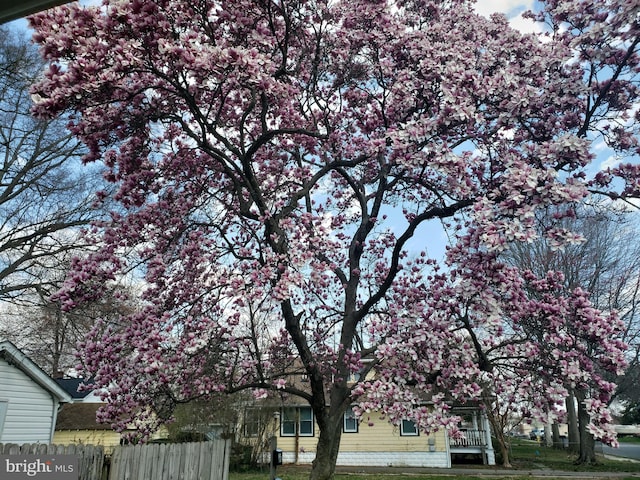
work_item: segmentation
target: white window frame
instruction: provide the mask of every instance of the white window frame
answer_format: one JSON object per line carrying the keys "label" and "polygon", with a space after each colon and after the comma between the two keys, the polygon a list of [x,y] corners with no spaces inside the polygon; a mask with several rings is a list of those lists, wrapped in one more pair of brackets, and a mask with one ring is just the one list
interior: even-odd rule
{"label": "white window frame", "polygon": [[8,409],[9,400],[5,399],[0,399],[0,438],[2,437],[2,433],[4,428],[5,420],[7,415]]}
{"label": "white window frame", "polygon": [[359,429],[359,423],[357,418],[350,405],[345,412],[343,418],[343,433],[358,433]]}
{"label": "white window frame", "polygon": [[[419,432],[417,426],[413,420],[403,419],[400,424],[400,436],[419,436]],[[411,430],[408,429],[409,426],[413,426]]]}
{"label": "white window frame", "polygon": [[[280,415],[280,436],[285,437],[293,437],[297,436],[302,437],[313,437],[315,434],[315,429],[313,412],[310,406],[304,406],[302,407],[282,407]],[[285,432],[285,423],[294,428],[290,430]],[[303,419],[303,413],[309,415],[304,415]],[[310,428],[310,432],[306,430]],[[303,423],[305,427],[303,430]]]}
{"label": "white window frame", "polygon": [[261,417],[261,410],[256,408],[246,408],[244,412],[243,427],[243,437],[253,438],[258,437],[262,426]]}

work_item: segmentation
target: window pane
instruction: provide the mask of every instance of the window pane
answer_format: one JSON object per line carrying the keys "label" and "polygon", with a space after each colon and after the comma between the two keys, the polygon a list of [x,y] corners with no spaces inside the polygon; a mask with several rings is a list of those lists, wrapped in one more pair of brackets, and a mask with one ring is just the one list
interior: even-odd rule
{"label": "window pane", "polygon": [[309,436],[313,436],[313,415],[311,407],[300,407],[299,414],[300,412],[300,435]]}
{"label": "window pane", "polygon": [[284,436],[294,436],[296,432],[295,431],[295,423],[291,422],[283,422],[282,425],[282,430],[281,434]]}
{"label": "window pane", "polygon": [[294,408],[284,408],[281,412],[281,436],[294,436],[296,433],[296,413]]}
{"label": "window pane", "polygon": [[348,408],[344,415],[344,422],[343,431],[346,433],[358,433],[358,422],[356,417],[353,411],[352,407],[348,407]]}
{"label": "window pane", "polygon": [[415,424],[412,420],[403,420],[401,424],[401,435],[418,435],[418,431]]}
{"label": "window pane", "polygon": [[258,436],[260,429],[260,411],[256,409],[246,409],[244,416],[244,435],[248,437],[253,437]]}
{"label": "window pane", "polygon": [[311,407],[300,407],[300,420],[303,421],[307,421],[312,420],[313,416]]}

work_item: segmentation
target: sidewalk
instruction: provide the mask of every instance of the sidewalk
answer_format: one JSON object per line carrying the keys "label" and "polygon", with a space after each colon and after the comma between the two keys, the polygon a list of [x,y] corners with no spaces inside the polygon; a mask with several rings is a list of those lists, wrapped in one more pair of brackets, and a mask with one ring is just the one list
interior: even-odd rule
{"label": "sidewalk", "polygon": [[[375,475],[379,474],[400,476],[404,478],[412,476],[463,476],[492,478],[501,477],[505,479],[514,478],[541,479],[548,480],[555,479],[588,480],[592,479],[607,480],[615,480],[636,478],[640,479],[640,472],[585,472],[563,471],[542,468],[538,469],[506,469],[498,467],[455,467],[451,468],[413,467],[375,467],[353,466],[336,466],[336,473],[343,475]],[[284,465],[278,468],[278,477],[286,480],[287,472],[296,472],[303,471],[308,472],[309,466]]]}
{"label": "sidewalk", "polygon": [[336,473],[344,474],[383,474],[408,476],[413,475],[437,475],[446,476],[465,475],[479,477],[493,477],[518,478],[525,477],[533,479],[537,478],[548,479],[570,479],[574,480],[593,479],[605,479],[640,478],[640,472],[584,472],[562,471],[547,469],[525,469],[527,470],[483,467],[424,468],[412,467],[355,467],[337,466]]}

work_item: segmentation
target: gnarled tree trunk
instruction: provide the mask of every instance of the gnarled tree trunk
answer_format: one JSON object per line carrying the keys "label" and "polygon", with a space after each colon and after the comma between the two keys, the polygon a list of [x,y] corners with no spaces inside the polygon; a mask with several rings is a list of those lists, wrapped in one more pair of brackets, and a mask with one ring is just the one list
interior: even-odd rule
{"label": "gnarled tree trunk", "polygon": [[340,413],[339,409],[331,409],[319,423],[321,426],[317,445],[316,456],[312,464],[312,469],[310,475],[310,480],[332,480],[334,477],[336,464],[341,438],[343,413]]}

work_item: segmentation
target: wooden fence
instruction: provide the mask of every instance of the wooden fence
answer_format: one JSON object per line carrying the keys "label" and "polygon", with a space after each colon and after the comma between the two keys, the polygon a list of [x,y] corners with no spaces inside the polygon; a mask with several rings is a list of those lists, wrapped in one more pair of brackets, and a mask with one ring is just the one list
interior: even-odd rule
{"label": "wooden fence", "polygon": [[216,440],[212,441],[193,443],[156,444],[117,447],[112,455],[109,480],[228,480],[230,445],[230,440]]}
{"label": "wooden fence", "polygon": [[0,444],[0,455],[46,455],[59,454],[76,455],[78,459],[79,480],[228,480],[230,449],[231,440],[217,440],[212,441],[193,443],[156,444],[116,447],[109,462],[102,447],[89,445]]}
{"label": "wooden fence", "polygon": [[107,474],[104,461],[105,457],[103,447],[90,445],[63,445],[41,444],[0,444],[0,454],[5,455],[75,455],[78,459],[78,476],[79,480],[105,480]]}

